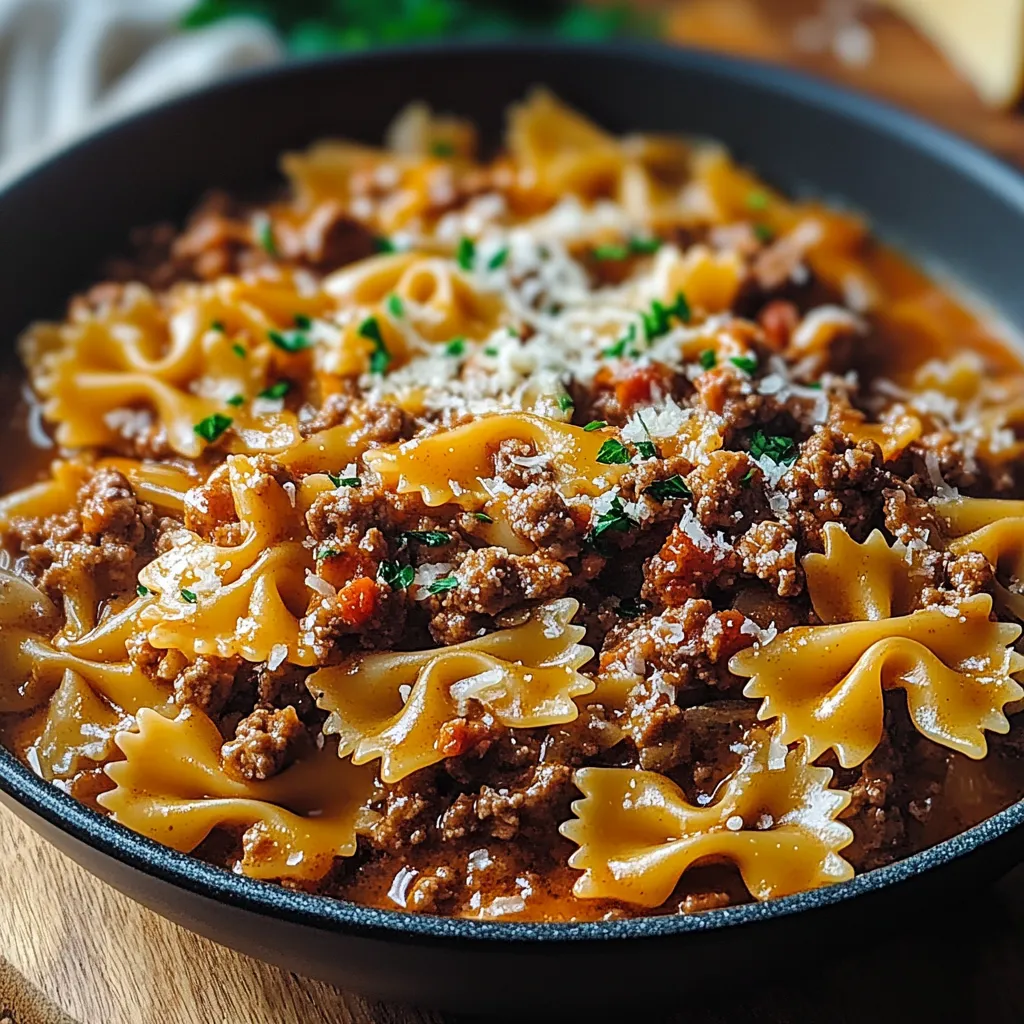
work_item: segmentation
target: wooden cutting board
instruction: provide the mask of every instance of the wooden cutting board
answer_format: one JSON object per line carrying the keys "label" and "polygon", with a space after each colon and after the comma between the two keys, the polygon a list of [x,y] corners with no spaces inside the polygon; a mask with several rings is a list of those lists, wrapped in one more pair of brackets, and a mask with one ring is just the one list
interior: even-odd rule
{"label": "wooden cutting board", "polygon": [[[453,1021],[440,1015],[374,1004],[243,957],[169,923],[100,883],[40,840],[7,811],[0,808],[0,1024],[420,1024]],[[828,1022],[832,1024],[883,1024],[921,1020],[1017,1024],[1024,1019],[1024,993],[1019,982],[1024,965],[1024,870],[1002,883],[980,902],[943,908],[948,918],[910,938],[880,938],[876,946],[847,949],[842,936],[821,936],[837,950],[826,965],[802,970],[797,948],[787,983],[746,996],[731,991],[706,993],[699,982],[680,985],[680,1007],[692,1007],[698,998],[708,1005],[670,1018],[691,1024]],[[870,20],[876,53],[863,69],[844,65],[831,56],[802,53],[793,43],[793,25],[821,8],[821,0],[688,0],[673,4],[673,33],[678,40],[793,65],[886,97],[969,136],[1003,156],[1024,164],[1024,116],[986,110],[928,44],[895,18],[880,14]]]}
{"label": "wooden cutting board", "polygon": [[[455,1024],[454,1017],[369,1002],[247,958],[179,928],[99,882],[27,829],[12,813],[0,807],[0,944],[10,966],[0,965],[0,1024],[6,1015],[18,1024],[375,1024]],[[1024,965],[1024,872],[1023,868],[980,899],[942,908],[942,923],[894,940],[885,929],[875,945],[844,943],[843,935],[823,935],[820,940],[837,951],[823,963],[818,952],[805,970],[801,948],[794,948],[785,983],[747,993],[705,990],[698,979],[680,985],[680,1013],[662,1019],[677,1024],[905,1024],[916,1021],[1017,1024],[1024,1019],[1024,992],[1019,981]],[[614,984],[643,984],[643,979],[620,978]],[[496,986],[511,981],[496,977]]]}

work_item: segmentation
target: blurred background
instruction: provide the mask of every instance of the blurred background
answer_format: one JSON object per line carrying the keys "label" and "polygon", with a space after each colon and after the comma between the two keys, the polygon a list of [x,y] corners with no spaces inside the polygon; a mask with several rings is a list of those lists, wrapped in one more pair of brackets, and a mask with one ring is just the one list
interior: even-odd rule
{"label": "blurred background", "polygon": [[787,64],[875,93],[971,136],[1004,155],[1024,161],[1024,124],[1014,111],[1021,89],[1024,58],[1024,0],[634,0],[319,0],[0,0],[0,175],[105,118],[237,70],[303,56],[449,38],[508,38],[538,34],[573,39],[645,38],[714,49]]}

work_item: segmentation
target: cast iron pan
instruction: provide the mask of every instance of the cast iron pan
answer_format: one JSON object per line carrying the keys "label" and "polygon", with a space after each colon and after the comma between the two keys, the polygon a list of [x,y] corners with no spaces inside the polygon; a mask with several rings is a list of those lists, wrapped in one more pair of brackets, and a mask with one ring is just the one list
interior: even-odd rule
{"label": "cast iron pan", "polygon": [[[942,266],[1018,328],[1024,327],[1024,298],[1018,261],[1024,239],[1024,179],[970,145],[881,105],[785,71],[674,49],[635,45],[569,47],[561,44],[457,46],[375,53],[260,72],[184,97],[107,128],[44,163],[0,191],[0,335],[9,347],[30,319],[60,313],[68,294],[88,281],[104,256],[121,248],[131,226],[182,215],[212,185],[245,190],[273,180],[278,154],[332,133],[377,142],[391,116],[415,97],[477,120],[496,139],[504,107],[541,82],[613,130],[671,131],[719,138],[776,185],[850,203],[914,255]],[[829,935],[914,917],[933,894],[987,881],[1019,858],[1024,802],[936,848],[846,883],[789,898],[690,916],[565,925],[496,924],[385,912],[295,893],[219,870],[157,845],[89,811],[0,752],[0,798],[45,838],[110,884],[169,918],[238,950],[373,996],[466,1011],[551,1013],[674,1004],[713,974],[738,976],[773,952],[828,946]]]}

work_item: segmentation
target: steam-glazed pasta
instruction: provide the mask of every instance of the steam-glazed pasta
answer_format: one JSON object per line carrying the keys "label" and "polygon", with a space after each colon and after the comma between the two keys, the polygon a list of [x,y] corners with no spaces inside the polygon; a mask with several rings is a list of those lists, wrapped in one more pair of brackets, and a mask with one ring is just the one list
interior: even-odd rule
{"label": "steam-glazed pasta", "polygon": [[33,395],[23,414],[45,425],[54,443],[0,469],[0,739],[42,777],[138,833],[251,877],[389,908],[486,919],[578,920],[703,910],[831,885],[927,847],[1024,796],[1024,657],[1018,652],[1024,605],[1024,372],[1008,346],[964,307],[874,240],[859,217],[780,196],[713,146],[654,136],[615,138],[541,91],[512,110],[504,151],[482,160],[472,125],[413,106],[393,125],[386,149],[328,140],[282,160],[291,187],[263,206],[213,195],[183,228],[140,232],[141,251],[111,263],[105,281],[73,299],[63,322],[31,325],[19,343]]}

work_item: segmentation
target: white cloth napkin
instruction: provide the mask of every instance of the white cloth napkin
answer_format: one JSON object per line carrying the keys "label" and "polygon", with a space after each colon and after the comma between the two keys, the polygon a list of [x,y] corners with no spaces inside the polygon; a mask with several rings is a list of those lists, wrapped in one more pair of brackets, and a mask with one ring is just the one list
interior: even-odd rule
{"label": "white cloth napkin", "polygon": [[0,180],[9,176],[47,149],[65,142],[103,120],[149,104],[231,72],[276,61],[282,57],[281,43],[266,25],[251,19],[232,19],[195,31],[181,32],[178,22],[192,0],[0,0]]}

